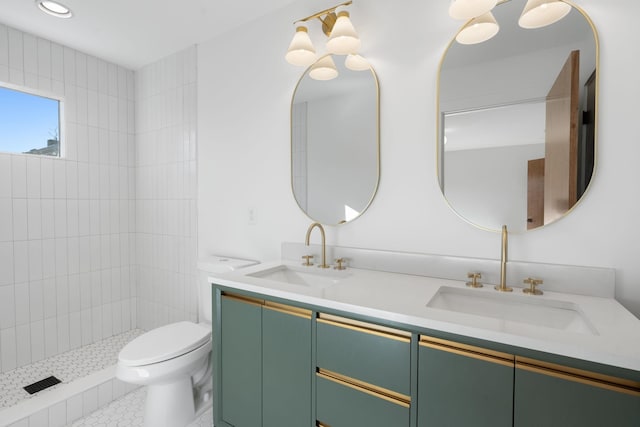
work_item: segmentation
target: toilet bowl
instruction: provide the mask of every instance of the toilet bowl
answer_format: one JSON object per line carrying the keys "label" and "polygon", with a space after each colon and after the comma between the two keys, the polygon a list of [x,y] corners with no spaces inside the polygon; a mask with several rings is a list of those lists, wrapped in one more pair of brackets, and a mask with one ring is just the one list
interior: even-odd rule
{"label": "toilet bowl", "polygon": [[[120,352],[116,375],[121,381],[147,386],[147,395],[145,405],[145,426],[184,426],[194,419],[196,412],[205,402],[198,402],[194,399],[193,384],[199,381],[197,374],[201,377],[207,374],[211,349],[211,327],[190,322],[179,322],[160,327],[146,333],[127,344]],[[209,400],[210,395],[202,397]]]}
{"label": "toilet bowl", "polygon": [[182,427],[188,424],[211,405],[212,387],[211,364],[211,288],[207,278],[208,273],[217,273],[229,271],[255,264],[253,261],[213,256],[199,262],[202,273],[199,282],[199,316],[201,323],[183,321],[165,325],[147,332],[134,339],[119,352],[116,377],[122,381],[147,387],[144,421],[145,427]]}

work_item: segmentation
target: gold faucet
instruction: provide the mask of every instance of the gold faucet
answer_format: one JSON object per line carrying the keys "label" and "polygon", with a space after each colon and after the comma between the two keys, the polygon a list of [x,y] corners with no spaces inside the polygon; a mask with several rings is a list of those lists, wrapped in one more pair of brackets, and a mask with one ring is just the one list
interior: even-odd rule
{"label": "gold faucet", "polygon": [[501,249],[501,259],[500,280],[500,284],[495,286],[495,290],[503,292],[511,292],[514,290],[511,288],[506,286],[506,267],[507,261],[508,241],[508,237],[507,226],[503,224],[502,228]]}
{"label": "gold faucet", "polygon": [[306,234],[305,245],[309,247],[310,241],[310,235],[313,228],[318,227],[320,231],[321,235],[322,245],[322,263],[317,267],[322,268],[329,268],[330,266],[326,264],[326,253],[325,232],[323,226],[317,222],[313,222],[309,227]]}

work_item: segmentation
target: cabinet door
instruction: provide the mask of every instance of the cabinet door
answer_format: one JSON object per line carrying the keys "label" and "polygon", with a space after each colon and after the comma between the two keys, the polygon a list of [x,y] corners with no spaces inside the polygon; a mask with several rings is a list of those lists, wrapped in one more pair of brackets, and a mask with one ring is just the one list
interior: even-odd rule
{"label": "cabinet door", "polygon": [[418,384],[418,427],[460,426],[489,427],[512,426],[514,363],[513,356],[506,354],[428,337],[421,337],[419,349]]}
{"label": "cabinet door", "polygon": [[262,325],[263,341],[263,381],[262,385],[263,397],[263,427],[303,427],[312,425],[311,406],[311,385],[313,374],[311,352],[311,312],[290,307],[274,305],[267,300],[263,309]]}
{"label": "cabinet door", "polygon": [[221,302],[221,365],[220,380],[222,384],[221,403],[222,412],[221,416],[222,420],[235,427],[258,427],[262,425],[261,419],[262,413],[262,389],[261,385],[262,369],[262,335],[261,326],[262,308],[260,304],[242,300],[234,297],[223,296]]}
{"label": "cabinet door", "polygon": [[518,363],[516,367],[515,384],[514,427],[521,427],[599,427],[606,426],[625,427],[640,426],[640,391],[631,387],[619,385],[566,372]]}
{"label": "cabinet door", "polygon": [[399,400],[326,375],[318,372],[316,381],[317,397],[317,425],[321,426],[342,427],[409,427],[410,419],[410,404]]}

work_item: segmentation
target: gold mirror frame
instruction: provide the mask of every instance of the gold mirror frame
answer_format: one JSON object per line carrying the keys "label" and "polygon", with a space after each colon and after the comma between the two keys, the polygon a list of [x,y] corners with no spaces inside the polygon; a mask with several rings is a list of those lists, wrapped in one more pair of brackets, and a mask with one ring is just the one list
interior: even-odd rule
{"label": "gold mirror frame", "polygon": [[[446,195],[443,180],[444,176],[443,157],[445,140],[444,135],[445,116],[441,109],[442,92],[443,66],[452,47],[457,43],[454,36],[447,46],[440,61],[437,80],[436,101],[436,165],[437,177],[444,199],[451,209],[466,222],[486,231],[499,232],[504,222],[498,220],[489,224],[478,221],[471,215],[458,209]],[[597,31],[592,21],[585,11],[571,2],[564,0],[560,0],[568,4],[580,15],[591,30],[593,38],[593,47],[595,51],[594,80],[593,144],[593,166],[584,190],[575,203],[565,211],[560,217],[533,229],[541,228],[564,217],[573,211],[581,202],[590,188],[597,169],[598,133],[598,104],[600,49]],[[527,231],[526,224],[524,228],[510,226],[510,231]],[[502,3],[516,3],[516,0],[505,0],[499,3],[497,7],[501,7]],[[579,113],[582,113],[584,107],[582,103],[578,106]],[[523,0],[521,5],[523,9],[526,2]],[[544,31],[544,27],[535,31]],[[503,75],[508,74],[508,69]],[[562,24],[560,22],[551,25]],[[524,29],[521,31],[533,31]],[[526,197],[526,191],[522,197]]]}
{"label": "gold mirror frame", "polygon": [[[380,179],[380,97],[379,82],[373,67],[360,71],[349,70],[344,65],[345,56],[333,56],[339,74],[335,79],[322,82],[310,79],[309,74],[314,65],[308,68],[298,81],[292,96],[290,116],[291,144],[290,148],[291,162],[291,190],[298,206],[311,220],[327,225],[340,225],[357,219],[369,208],[376,195]],[[367,106],[370,110],[363,124],[374,137],[365,140],[371,149],[365,153],[361,151],[351,153],[343,148],[334,150],[322,148],[323,153],[334,159],[346,160],[351,168],[360,160],[370,161],[362,167],[376,177],[369,176],[367,182],[362,182],[362,176],[355,176],[351,169],[341,168],[335,163],[321,165],[326,173],[322,178],[323,185],[327,185],[321,199],[313,201],[315,205],[320,204],[331,206],[336,210],[346,210],[349,202],[339,190],[349,188],[360,191],[357,197],[358,206],[353,207],[352,216],[342,215],[328,215],[310,207],[296,190],[301,185],[296,183],[300,178],[301,161],[295,162],[303,155],[306,159],[308,151],[301,154],[296,146],[296,104],[301,102],[295,96],[304,94],[304,82],[308,82],[306,86],[315,85],[319,86],[328,85],[341,89],[355,90],[356,86],[363,85],[365,90],[376,88],[375,92],[365,95],[375,100],[374,106]],[[345,124],[347,119],[344,115],[337,113],[329,120],[323,121],[325,125],[323,131],[330,128],[333,133],[337,130],[337,125]],[[314,140],[320,139],[324,142],[334,139],[321,135],[315,135]],[[351,108],[347,112],[361,113],[361,109]],[[363,79],[358,83],[358,76],[366,75],[368,79]],[[307,190],[306,198],[313,197]],[[309,180],[308,168],[304,172]],[[344,95],[345,91],[338,94]],[[330,185],[328,181],[334,181]]]}

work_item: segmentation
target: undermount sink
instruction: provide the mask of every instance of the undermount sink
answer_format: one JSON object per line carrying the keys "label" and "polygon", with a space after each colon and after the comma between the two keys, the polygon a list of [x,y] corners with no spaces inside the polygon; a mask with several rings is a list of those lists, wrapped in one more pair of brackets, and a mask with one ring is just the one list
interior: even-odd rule
{"label": "undermount sink", "polygon": [[478,316],[486,317],[516,324],[524,324],[589,335],[598,335],[596,330],[582,313],[578,305],[571,302],[515,294],[507,294],[495,292],[442,286],[427,304],[427,307]]}
{"label": "undermount sink", "polygon": [[249,274],[247,276],[255,277],[275,281],[296,285],[315,288],[325,288],[340,283],[340,280],[346,277],[346,273],[327,269],[320,269],[315,266],[303,267],[295,267],[287,265],[280,265],[275,267]]}

